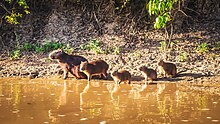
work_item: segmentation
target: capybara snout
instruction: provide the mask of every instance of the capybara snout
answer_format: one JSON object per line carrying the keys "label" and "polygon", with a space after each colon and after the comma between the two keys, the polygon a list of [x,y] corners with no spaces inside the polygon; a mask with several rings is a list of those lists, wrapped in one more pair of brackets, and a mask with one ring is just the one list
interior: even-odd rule
{"label": "capybara snout", "polygon": [[65,52],[61,49],[56,50],[52,51],[49,55],[49,57],[52,61],[52,59],[57,59],[61,58],[61,57],[64,53]]}
{"label": "capybara snout", "polygon": [[88,62],[83,62],[79,65],[81,65],[80,68],[81,73],[82,72],[86,70],[87,68]]}

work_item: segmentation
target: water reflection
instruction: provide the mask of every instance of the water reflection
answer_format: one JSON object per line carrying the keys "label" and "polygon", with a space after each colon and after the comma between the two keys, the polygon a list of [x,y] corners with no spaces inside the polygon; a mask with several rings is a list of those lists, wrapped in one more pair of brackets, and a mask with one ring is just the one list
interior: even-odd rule
{"label": "water reflection", "polygon": [[220,95],[200,90],[191,90],[189,84],[162,83],[148,84],[116,84],[112,81],[110,82],[95,80],[88,82],[84,80],[46,80],[36,79],[32,80],[24,79],[10,79],[6,78],[4,79],[0,79],[0,120],[1,124],[46,123],[124,123],[157,123],[155,124],[166,123],[219,123],[220,117],[218,116],[220,113]]}
{"label": "water reflection", "polygon": [[60,117],[64,117],[72,114],[76,115],[76,119],[78,117],[79,120],[78,114],[79,116],[80,111],[79,106],[80,106],[79,95],[75,95],[75,94],[79,94],[77,89],[75,89],[73,88],[78,86],[78,84],[76,85],[72,83],[65,81],[64,81],[61,88],[62,88],[62,90],[58,98],[58,103],[57,107],[49,110],[48,112],[49,118],[52,122],[56,122],[58,121]]}

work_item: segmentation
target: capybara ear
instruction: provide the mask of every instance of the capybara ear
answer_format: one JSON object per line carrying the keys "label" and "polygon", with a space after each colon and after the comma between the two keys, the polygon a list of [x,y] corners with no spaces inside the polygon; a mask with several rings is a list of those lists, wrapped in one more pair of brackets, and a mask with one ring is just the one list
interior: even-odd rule
{"label": "capybara ear", "polygon": [[139,69],[141,72],[144,68],[144,66],[140,66],[142,67],[139,67]]}
{"label": "capybara ear", "polygon": [[158,62],[158,65],[162,65],[164,61],[162,60],[164,59],[160,59]]}
{"label": "capybara ear", "polygon": [[88,61],[86,61],[83,63],[87,65],[88,63]]}
{"label": "capybara ear", "polygon": [[114,71],[110,74],[114,76],[117,74],[117,71]]}
{"label": "capybara ear", "polygon": [[85,65],[83,64],[88,64],[88,61],[80,61],[82,62],[79,64]]}

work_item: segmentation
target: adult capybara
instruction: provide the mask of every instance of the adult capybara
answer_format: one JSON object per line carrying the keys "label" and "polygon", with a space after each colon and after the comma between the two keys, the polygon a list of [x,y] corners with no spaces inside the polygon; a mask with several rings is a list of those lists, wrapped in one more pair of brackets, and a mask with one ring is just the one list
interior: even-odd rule
{"label": "adult capybara", "polygon": [[148,80],[148,79],[152,81],[157,79],[157,74],[155,70],[150,68],[145,67],[147,66],[143,66],[139,68],[139,69],[144,76],[146,81]]}
{"label": "adult capybara", "polygon": [[120,84],[122,82],[128,82],[129,85],[131,82],[131,75],[128,71],[124,70],[119,70],[121,71],[116,71],[112,72],[111,77],[112,75],[112,77],[115,82],[116,83]]}
{"label": "adult capybara", "polygon": [[64,71],[64,75],[63,77],[65,80],[68,76],[69,71],[73,76],[79,79],[81,78],[86,79],[87,77],[84,73],[79,71],[79,66],[81,62],[86,62],[84,61],[88,62],[86,61],[88,60],[83,57],[78,55],[70,55],[66,53],[61,49],[57,49],[59,50],[55,50],[50,53],[49,56],[50,59],[53,60],[55,59],[58,60],[60,66],[63,70]]}
{"label": "adult capybara", "polygon": [[88,81],[90,81],[92,77],[92,76],[96,75],[100,75],[98,76],[102,77],[102,74],[106,79],[107,75],[107,71],[109,67],[109,66],[105,61],[101,60],[97,60],[95,61],[90,62],[84,61],[86,62],[81,62],[80,67],[80,71],[86,74],[88,79]]}
{"label": "adult capybara", "polygon": [[175,64],[167,62],[165,62],[162,60],[161,59],[158,63],[158,67],[160,74],[163,74],[165,78],[166,77],[169,75],[173,76],[171,77],[176,77],[177,73],[177,68]]}

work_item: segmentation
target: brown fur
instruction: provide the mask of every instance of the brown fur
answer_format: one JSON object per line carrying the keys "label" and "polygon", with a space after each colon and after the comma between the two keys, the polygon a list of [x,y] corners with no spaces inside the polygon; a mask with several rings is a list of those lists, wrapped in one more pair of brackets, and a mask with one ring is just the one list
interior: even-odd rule
{"label": "brown fur", "polygon": [[148,68],[144,66],[140,67],[139,69],[142,73],[144,75],[146,82],[148,79],[152,81],[157,79],[157,74],[155,70],[153,69]]}
{"label": "brown fur", "polygon": [[55,50],[50,53],[49,56],[50,59],[53,60],[55,59],[58,60],[60,67],[63,69],[64,73],[63,79],[64,78],[65,80],[68,76],[69,71],[73,76],[79,79],[81,78],[85,79],[88,77],[85,74],[79,71],[79,66],[81,62],[87,61],[88,60],[84,58],[84,57],[76,55],[70,55],[64,52],[63,50],[60,49],[56,50]]}
{"label": "brown fur", "polygon": [[165,62],[162,60],[161,59],[158,63],[158,68],[160,73],[164,75],[165,78],[167,76],[170,75],[173,77],[176,77],[177,73],[177,68],[175,64],[167,62]]}
{"label": "brown fur", "polygon": [[87,62],[82,62],[80,65],[80,71],[86,74],[88,78],[88,81],[90,81],[92,77],[92,76],[97,75],[99,75],[101,79],[102,75],[106,78],[107,76],[107,71],[109,67],[109,66],[105,61],[101,60],[95,60],[97,61]]}
{"label": "brown fur", "polygon": [[131,82],[131,75],[128,71],[124,70],[119,70],[121,71],[114,71],[111,75],[115,82],[116,83],[120,84],[122,82],[128,82],[129,85]]}

